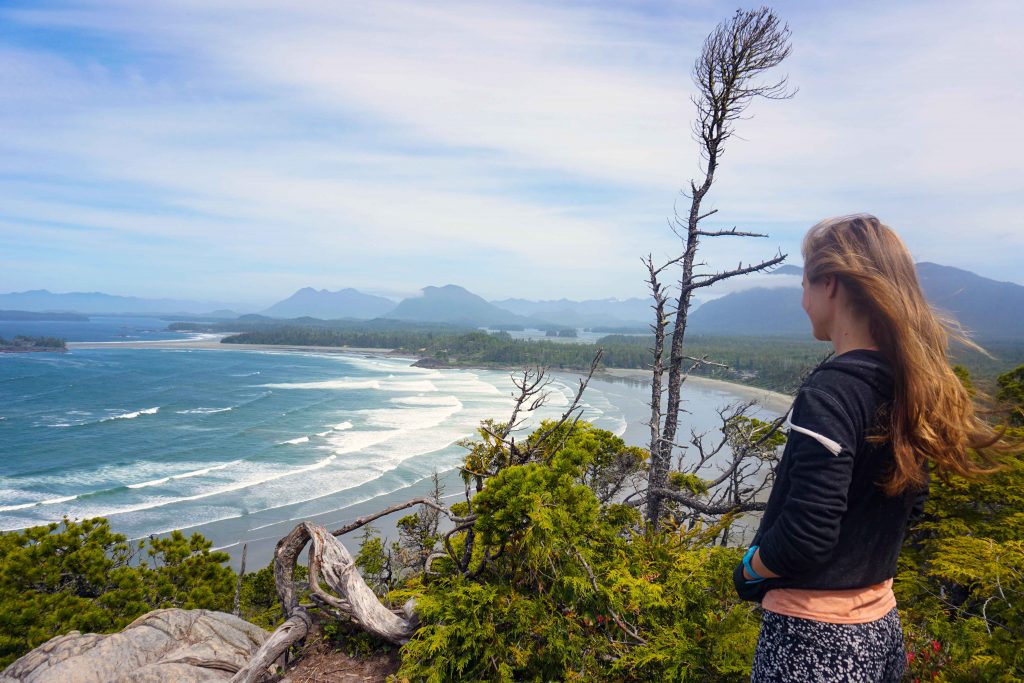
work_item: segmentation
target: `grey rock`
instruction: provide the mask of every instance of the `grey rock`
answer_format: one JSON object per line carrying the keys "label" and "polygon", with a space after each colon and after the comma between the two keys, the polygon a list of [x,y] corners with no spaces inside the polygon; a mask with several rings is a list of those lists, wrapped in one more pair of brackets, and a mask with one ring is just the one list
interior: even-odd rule
{"label": "grey rock", "polygon": [[119,633],[105,635],[85,634],[75,631],[51,639],[14,662],[0,674],[0,683],[159,683],[169,681],[184,683],[230,680],[234,672],[244,665],[269,636],[266,631],[230,614],[206,610],[163,609],[151,612],[138,618]]}

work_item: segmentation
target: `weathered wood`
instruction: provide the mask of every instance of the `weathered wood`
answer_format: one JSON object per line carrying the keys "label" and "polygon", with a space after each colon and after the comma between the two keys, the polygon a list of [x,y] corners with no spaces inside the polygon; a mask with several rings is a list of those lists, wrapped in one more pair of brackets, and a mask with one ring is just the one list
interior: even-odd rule
{"label": "weathered wood", "polygon": [[272,668],[277,660],[295,643],[303,639],[308,633],[312,625],[312,620],[303,607],[297,607],[293,615],[272,634],[259,649],[246,666],[241,669],[230,679],[231,683],[261,683],[270,679],[274,676]]}
{"label": "weathered wood", "polygon": [[380,518],[401,510],[418,505],[423,505],[434,509],[453,519],[453,521],[458,521],[462,518],[453,518],[447,508],[446,508],[430,498],[424,497],[420,497],[398,504],[394,505],[375,513],[358,518],[350,524],[335,530],[330,533],[335,536],[344,535]]}
{"label": "weathered wood", "polygon": [[307,523],[303,522],[298,525],[286,536],[279,541],[275,550],[274,572],[276,588],[281,602],[284,616],[288,618],[298,606],[298,598],[294,582],[294,569],[299,555],[310,539],[310,533],[307,528]]}
{"label": "weathered wood", "polygon": [[327,593],[320,585],[320,555],[317,551],[316,543],[310,545],[308,559],[309,578],[308,579],[309,587],[313,600],[332,609],[342,613],[346,616],[351,615],[351,606],[347,601]]}
{"label": "weathered wood", "polygon": [[[733,135],[733,126],[754,98],[781,99],[792,97],[785,77],[766,83],[758,81],[765,72],[779,65],[790,53],[790,31],[767,6],[755,10],[739,11],[730,19],[721,23],[707,39],[694,67],[693,78],[696,88],[697,117],[693,127],[704,163],[702,180],[689,182],[690,209],[685,218],[677,212],[670,226],[685,245],[683,254],[669,263],[681,263],[681,271],[674,314],[668,316],[671,320],[666,408],[661,415],[652,405],[650,463],[645,518],[651,528],[657,528],[664,508],[661,492],[666,488],[681,410],[681,388],[688,374],[683,367],[687,357],[683,350],[693,292],[725,279],[770,269],[786,257],[781,253],[755,264],[711,274],[699,273],[694,267],[705,265],[696,261],[701,237],[762,236],[751,231],[700,229],[699,223],[717,210],[702,212],[701,206],[713,183],[725,144]],[[657,304],[662,289],[656,268],[648,258],[648,269],[656,306],[655,333],[667,328]],[[665,369],[656,358],[653,370],[656,385]],[[661,405],[659,392],[652,394],[652,404]],[[656,351],[662,351],[665,339],[656,339]]]}
{"label": "weathered wood", "polygon": [[[300,605],[293,575],[297,559],[305,546],[312,541],[309,553],[309,587],[313,595],[321,602],[344,612],[366,630],[392,643],[401,644],[406,643],[418,626],[413,611],[414,605],[407,603],[401,611],[406,617],[400,616],[382,604],[358,572],[351,554],[326,528],[303,521],[278,542],[275,552],[274,573],[278,594],[286,621],[271,636],[247,665],[232,678],[232,683],[260,683],[272,677],[271,666],[294,644],[307,636],[313,621],[304,607]],[[321,577],[340,597],[329,595],[320,585]]]}
{"label": "weathered wood", "polygon": [[[314,545],[311,552],[315,553],[319,572],[326,583],[347,601],[353,619],[366,630],[392,643],[403,644],[409,640],[416,627],[412,620],[402,618],[383,605],[358,572],[351,554],[326,528],[306,522],[306,526],[311,536]],[[311,588],[314,583],[311,575]]]}

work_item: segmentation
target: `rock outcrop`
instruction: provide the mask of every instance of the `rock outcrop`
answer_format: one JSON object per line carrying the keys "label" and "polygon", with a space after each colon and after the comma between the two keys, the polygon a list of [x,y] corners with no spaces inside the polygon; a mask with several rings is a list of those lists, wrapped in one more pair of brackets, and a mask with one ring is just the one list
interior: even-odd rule
{"label": "rock outcrop", "polygon": [[183,683],[230,680],[234,673],[244,666],[270,635],[262,629],[230,614],[206,610],[165,609],[151,612],[138,618],[119,633],[104,635],[73,632],[53,638],[14,662],[0,674],[0,683],[161,683],[168,681]]}

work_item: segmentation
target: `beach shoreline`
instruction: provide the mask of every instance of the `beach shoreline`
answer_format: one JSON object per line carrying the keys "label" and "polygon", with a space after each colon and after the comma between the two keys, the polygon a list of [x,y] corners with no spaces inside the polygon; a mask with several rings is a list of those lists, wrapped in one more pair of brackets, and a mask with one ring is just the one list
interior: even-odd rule
{"label": "beach shoreline", "polygon": [[[220,340],[230,335],[224,334],[202,339],[169,340],[146,342],[67,342],[68,350],[85,349],[135,349],[249,351],[279,351],[303,353],[354,354],[376,355],[416,360],[406,353],[398,353],[394,349],[367,347],[309,346],[260,344],[224,344]],[[731,393],[745,400],[753,401],[766,408],[781,413],[787,412],[793,400],[793,396],[769,390],[729,381],[690,375],[685,381],[697,387]],[[596,378],[643,383],[650,385],[651,370],[626,368],[605,368],[595,373]],[[453,370],[513,370],[515,369],[486,366],[453,366]],[[581,376],[584,373],[565,370],[559,370],[555,372]]]}
{"label": "beach shoreline", "polygon": [[[248,545],[247,556],[251,567],[263,567],[272,557],[277,541],[290,532],[299,521],[308,520],[333,530],[358,518],[411,499],[429,495],[432,485],[429,476],[401,488],[339,507],[328,506],[312,514],[299,513],[299,504],[286,506],[256,515],[247,515],[183,527],[186,533],[199,532],[212,541],[215,547],[231,554],[230,565],[238,570],[243,543]],[[219,335],[205,338],[146,342],[71,342],[68,350],[129,349],[311,353],[386,357],[411,361],[416,358],[390,349],[252,344],[221,344]],[[591,385],[606,395],[615,394],[617,406],[623,411],[626,424],[622,435],[627,444],[645,447],[648,439],[650,371],[638,369],[606,368],[594,374]],[[723,402],[754,401],[766,412],[781,415],[788,411],[792,398],[783,394],[720,380],[691,376],[686,379],[686,386],[705,395],[722,396]],[[452,502],[463,497],[463,486],[458,467],[436,472],[444,483],[446,497]],[[414,510],[405,510],[377,520],[374,525],[385,538],[393,537],[395,522]],[[551,370],[552,378],[571,387],[576,386],[584,373],[563,370]],[[357,552],[362,532],[355,532],[341,539],[352,552]],[[502,370],[494,367],[455,367],[450,370]]]}
{"label": "beach shoreline", "polygon": [[352,347],[282,345],[262,344],[225,344],[220,341],[231,334],[219,334],[205,336],[201,339],[163,340],[127,342],[120,341],[100,342],[67,342],[67,350],[126,349],[187,350],[214,350],[281,351],[349,354],[353,353],[387,355],[405,358],[407,354],[396,354],[393,349]]}
{"label": "beach shoreline", "polygon": [[[711,378],[691,375],[684,381],[698,388],[719,391],[735,395],[743,400],[753,401],[764,408],[784,415],[789,409],[795,397],[789,395],[752,386]],[[605,368],[599,373],[595,373],[595,377],[603,377],[629,381],[642,382],[649,387],[652,375],[650,370],[621,368]]]}

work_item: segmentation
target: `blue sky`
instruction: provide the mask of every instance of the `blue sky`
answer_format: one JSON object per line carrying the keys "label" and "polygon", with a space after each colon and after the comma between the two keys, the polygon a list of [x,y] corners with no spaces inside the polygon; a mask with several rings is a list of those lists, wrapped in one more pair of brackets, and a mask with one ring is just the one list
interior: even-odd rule
{"label": "blue sky", "polygon": [[[689,70],[704,37],[736,5],[708,0],[688,2],[236,2],[106,0],[94,2],[0,2],[0,292],[39,288],[269,305],[303,286],[359,289],[399,297],[430,284],[458,283],[488,298],[585,298],[645,296],[642,255],[672,256],[679,248],[665,221],[697,166]],[[704,245],[709,267],[726,267],[784,251],[799,265],[799,238],[821,217],[871,211],[898,230],[917,258],[967,268],[985,276],[1024,284],[1024,134],[1018,120],[1024,107],[1024,3],[1008,2],[780,2],[773,6],[793,30],[793,54],[782,69],[800,90],[792,101],[756,102],[729,144],[710,201],[720,226],[767,230],[768,240],[718,240]]]}

